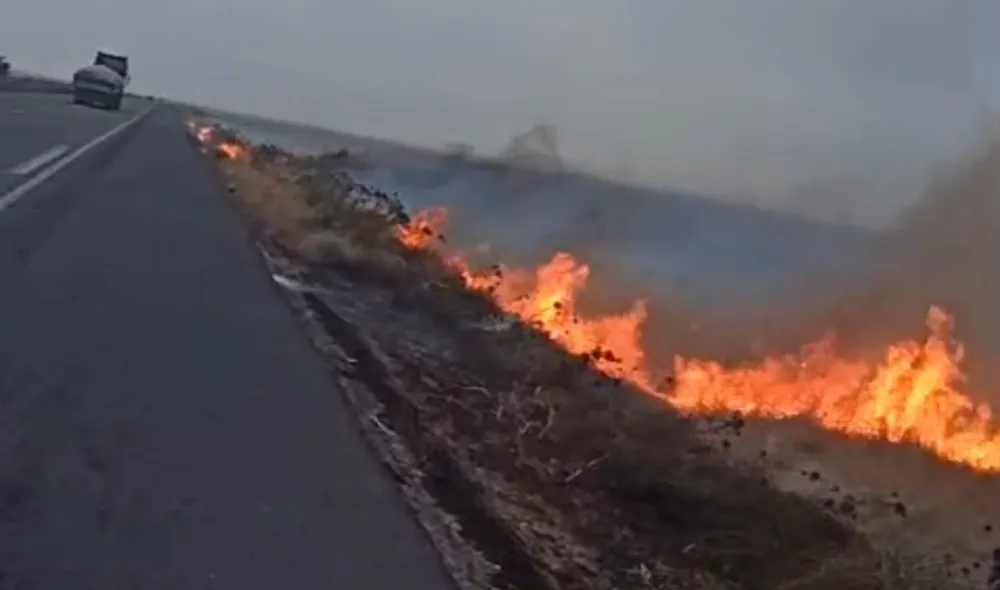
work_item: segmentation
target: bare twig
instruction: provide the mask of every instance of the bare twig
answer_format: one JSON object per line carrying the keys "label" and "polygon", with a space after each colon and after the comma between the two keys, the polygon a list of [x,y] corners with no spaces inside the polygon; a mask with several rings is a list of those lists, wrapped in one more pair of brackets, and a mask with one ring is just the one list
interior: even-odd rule
{"label": "bare twig", "polygon": [[564,483],[570,483],[579,477],[585,472],[607,459],[608,455],[604,454],[589,461],[581,467],[577,469],[564,479]]}

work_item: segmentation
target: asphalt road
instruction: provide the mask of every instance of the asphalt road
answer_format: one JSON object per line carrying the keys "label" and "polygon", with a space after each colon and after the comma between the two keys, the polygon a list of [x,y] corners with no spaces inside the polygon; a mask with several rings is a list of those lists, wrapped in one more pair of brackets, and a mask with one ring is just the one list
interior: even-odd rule
{"label": "asphalt road", "polygon": [[121,112],[113,112],[72,105],[70,96],[53,94],[25,94],[0,92],[0,152],[0,192],[5,192],[21,182],[50,161],[46,161],[47,154],[57,154],[61,149],[65,152],[82,145],[135,115],[143,108],[148,108],[148,102],[136,100],[125,101]]}
{"label": "asphalt road", "polygon": [[[121,114],[69,106],[64,97],[0,96],[0,169],[4,170],[0,217],[0,589],[264,589],[437,590],[451,587],[439,559],[409,513],[399,493],[360,438],[353,415],[326,378],[319,362],[262,266],[239,221],[228,209],[208,166],[185,137],[178,114],[164,105],[133,121],[150,104],[130,102]],[[129,125],[65,165],[58,158],[30,173],[12,174],[10,169],[56,145],[69,145],[68,154],[129,120]],[[54,162],[61,169],[27,192],[12,187],[41,177]]]}

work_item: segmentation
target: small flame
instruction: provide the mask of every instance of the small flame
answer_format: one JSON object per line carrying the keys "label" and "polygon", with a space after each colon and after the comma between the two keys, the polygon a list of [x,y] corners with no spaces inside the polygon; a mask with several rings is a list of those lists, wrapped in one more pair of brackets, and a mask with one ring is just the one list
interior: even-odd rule
{"label": "small flame", "polygon": [[246,148],[242,145],[234,141],[227,141],[219,143],[216,147],[216,151],[220,156],[230,160],[242,159],[247,153]]}
{"label": "small flame", "polygon": [[[225,139],[217,142],[214,146],[215,154],[221,158],[231,160],[242,159],[248,155],[248,151],[245,145],[234,139]],[[190,120],[187,125],[202,146],[209,147],[216,139],[216,131],[212,126],[200,125]]]}
{"label": "small flame", "polygon": [[440,234],[439,228],[443,227],[447,221],[448,213],[445,208],[433,208],[421,211],[414,215],[408,223],[397,227],[396,234],[397,240],[408,249],[415,250],[429,250],[439,238]]}
{"label": "small flame", "polygon": [[[960,369],[965,351],[952,337],[953,319],[945,310],[932,306],[927,313],[927,337],[921,341],[901,341],[889,346],[879,363],[838,355],[833,338],[825,338],[801,349],[798,353],[769,359],[755,365],[731,367],[716,361],[679,357],[651,363],[642,344],[642,330],[647,316],[645,301],[638,300],[626,313],[585,318],[577,310],[578,295],[585,289],[591,270],[568,253],[559,253],[532,272],[499,268],[489,272],[474,272],[463,256],[453,254],[443,258],[463,279],[468,287],[489,294],[501,309],[533,325],[572,354],[585,355],[596,369],[626,380],[643,391],[691,415],[730,415],[736,411],[746,416],[773,419],[808,418],[821,427],[850,436],[917,445],[945,460],[986,472],[1000,472],[1000,425],[988,406],[976,402],[961,389],[965,379]],[[429,251],[448,220],[445,208],[420,212],[396,234],[404,247]],[[662,368],[672,368],[674,378],[668,386],[656,383],[653,375]]]}

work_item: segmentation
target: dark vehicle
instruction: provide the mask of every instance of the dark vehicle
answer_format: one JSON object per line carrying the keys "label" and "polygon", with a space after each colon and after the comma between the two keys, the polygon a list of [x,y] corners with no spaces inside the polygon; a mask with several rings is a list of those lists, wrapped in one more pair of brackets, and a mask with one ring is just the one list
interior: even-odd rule
{"label": "dark vehicle", "polygon": [[10,63],[5,56],[0,55],[0,85],[2,85],[5,79],[10,73]]}
{"label": "dark vehicle", "polygon": [[97,106],[112,110],[120,110],[124,94],[125,81],[117,72],[104,65],[91,65],[78,70],[73,77],[73,103]]}
{"label": "dark vehicle", "polygon": [[74,75],[73,82],[73,103],[98,106],[112,110],[120,110],[124,96],[125,89],[130,81],[129,60],[127,56],[98,50],[91,65],[78,70]]}
{"label": "dark vehicle", "polygon": [[126,85],[130,79],[129,70],[129,61],[127,56],[114,54],[103,51],[98,51],[93,61],[93,65],[97,65],[104,66],[112,70],[121,76]]}

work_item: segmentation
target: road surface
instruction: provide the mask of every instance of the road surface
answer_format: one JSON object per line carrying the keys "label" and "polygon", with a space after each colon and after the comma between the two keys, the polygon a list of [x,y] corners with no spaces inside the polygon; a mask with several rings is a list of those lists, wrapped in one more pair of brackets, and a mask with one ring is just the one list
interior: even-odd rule
{"label": "road surface", "polygon": [[438,558],[406,508],[402,498],[359,437],[352,414],[326,378],[318,360],[259,262],[239,221],[229,212],[207,164],[186,139],[177,111],[133,100],[117,114],[69,105],[66,96],[0,95],[0,335],[0,589],[262,589],[437,590],[452,587]]}

